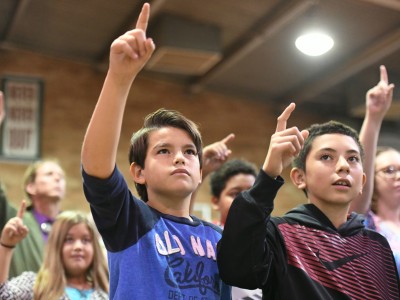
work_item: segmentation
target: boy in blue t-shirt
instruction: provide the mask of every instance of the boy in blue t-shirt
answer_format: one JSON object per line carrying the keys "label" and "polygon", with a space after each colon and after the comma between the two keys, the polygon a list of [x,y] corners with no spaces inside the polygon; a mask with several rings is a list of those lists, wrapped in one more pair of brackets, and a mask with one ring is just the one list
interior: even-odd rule
{"label": "boy in blue t-shirt", "polygon": [[143,127],[133,135],[129,156],[131,173],[141,200],[132,195],[122,175],[116,167],[116,156],[126,101],[132,82],[151,56],[155,48],[153,41],[145,35],[151,7],[146,3],[143,7],[137,22],[136,29],[129,31],[115,40],[111,45],[109,69],[96,107],[91,118],[83,144],[82,153],[82,168],[84,191],[90,204],[94,219],[107,248],[110,272],[110,299],[208,299],[230,299],[230,288],[222,283],[216,264],[216,245],[221,236],[221,230],[212,224],[203,221],[189,214],[191,196],[201,182],[202,140],[196,125],[176,111],[161,109],[147,116]]}

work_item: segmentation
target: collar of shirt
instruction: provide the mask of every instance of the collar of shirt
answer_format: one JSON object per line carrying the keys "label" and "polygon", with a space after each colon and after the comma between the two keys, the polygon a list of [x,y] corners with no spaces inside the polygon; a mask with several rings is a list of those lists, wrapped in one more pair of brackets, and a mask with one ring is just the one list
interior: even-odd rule
{"label": "collar of shirt", "polygon": [[35,218],[38,223],[42,233],[43,238],[47,241],[47,238],[51,228],[51,226],[54,221],[54,219],[46,216],[45,215],[38,212],[34,209],[33,208],[32,212]]}

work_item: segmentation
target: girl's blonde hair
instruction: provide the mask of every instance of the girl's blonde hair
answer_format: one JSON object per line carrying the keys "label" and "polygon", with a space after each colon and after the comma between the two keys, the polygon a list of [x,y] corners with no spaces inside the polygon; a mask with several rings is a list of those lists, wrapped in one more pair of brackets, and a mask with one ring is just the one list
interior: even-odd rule
{"label": "girl's blonde hair", "polygon": [[66,211],[59,214],[53,225],[45,250],[43,263],[38,273],[33,292],[35,300],[54,299],[59,299],[65,293],[65,289],[67,282],[64,265],[63,266],[62,254],[63,246],[68,232],[74,225],[85,224],[89,230],[91,234],[93,246],[93,260],[86,274],[94,289],[100,289],[108,293],[108,271],[103,252],[101,250],[96,229],[85,213],[76,211]]}

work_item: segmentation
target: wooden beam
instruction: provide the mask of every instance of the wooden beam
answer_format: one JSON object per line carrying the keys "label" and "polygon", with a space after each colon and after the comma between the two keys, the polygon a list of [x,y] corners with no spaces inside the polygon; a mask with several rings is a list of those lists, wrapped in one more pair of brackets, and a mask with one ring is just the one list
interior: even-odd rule
{"label": "wooden beam", "polygon": [[400,50],[400,29],[396,29],[393,31],[388,33],[374,44],[370,45],[358,54],[351,58],[334,70],[328,74],[319,76],[307,84],[303,84],[300,88],[296,89],[281,97],[281,99],[294,99],[299,103],[312,98],[322,93],[335,85],[356,74],[366,68],[380,61],[384,58]]}
{"label": "wooden beam", "polygon": [[372,4],[388,8],[400,11],[400,1],[398,0],[358,0],[358,1],[371,3]]}
{"label": "wooden beam", "polygon": [[269,13],[258,21],[245,33],[228,49],[222,54],[223,59],[207,72],[189,85],[189,91],[193,93],[199,93],[204,89],[204,85],[218,74],[225,70],[241,59],[260,45],[273,35],[278,33],[283,28],[299,16],[305,13],[312,6],[316,5],[319,2],[315,0],[294,0],[286,4],[286,3],[276,8],[273,14]]}
{"label": "wooden beam", "polygon": [[24,22],[24,15],[26,11],[28,6],[32,1],[33,0],[21,0],[23,1],[19,1],[10,23],[6,29],[5,33],[4,34],[2,40],[8,40],[8,38],[13,32],[17,26],[19,24]]}

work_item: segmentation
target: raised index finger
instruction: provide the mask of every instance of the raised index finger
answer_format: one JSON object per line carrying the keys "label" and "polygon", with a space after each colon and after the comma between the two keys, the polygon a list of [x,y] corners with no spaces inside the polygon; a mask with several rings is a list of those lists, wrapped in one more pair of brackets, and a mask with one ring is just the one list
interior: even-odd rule
{"label": "raised index finger", "polygon": [[383,81],[388,84],[388,76],[387,71],[384,65],[381,65],[380,68],[380,80]]}
{"label": "raised index finger", "polygon": [[136,29],[140,29],[146,32],[150,15],[150,7],[149,3],[145,3],[142,8],[141,12],[139,15],[136,25]]}
{"label": "raised index finger", "polygon": [[232,133],[230,134],[223,139],[222,140],[223,143],[226,144],[235,138],[235,135]]}
{"label": "raised index finger", "polygon": [[279,117],[278,116],[277,123],[276,132],[282,131],[286,129],[287,123],[288,120],[292,112],[294,111],[295,107],[295,103],[292,103],[288,105]]}
{"label": "raised index finger", "polygon": [[22,219],[26,209],[26,201],[24,200],[23,199],[17,213],[17,217]]}

